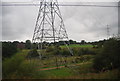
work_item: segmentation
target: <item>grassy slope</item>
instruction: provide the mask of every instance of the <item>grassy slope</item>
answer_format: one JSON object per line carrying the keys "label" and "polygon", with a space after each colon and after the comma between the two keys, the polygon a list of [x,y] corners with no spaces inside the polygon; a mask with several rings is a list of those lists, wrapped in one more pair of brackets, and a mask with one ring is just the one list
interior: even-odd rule
{"label": "grassy slope", "polygon": [[40,72],[44,72],[46,75],[47,73],[46,78],[50,78],[48,79],[52,78],[50,79],[55,78],[61,78],[66,77],[73,76],[73,73],[71,73],[72,71],[68,68],[59,68],[61,69],[56,69],[43,71]]}
{"label": "grassy slope", "polygon": [[74,76],[70,77],[65,77],[68,79],[74,79],[72,78],[77,79],[118,79],[117,75],[118,77],[118,70],[116,69],[113,70],[105,72],[95,73],[85,73]]}
{"label": "grassy slope", "polygon": [[[73,79],[112,79],[117,78],[117,74],[118,70],[114,70],[105,72],[96,73],[92,72],[91,68],[92,70],[92,62],[88,62],[88,60],[86,63],[85,61],[82,65],[70,67],[68,68],[64,67],[64,68],[57,69],[42,71],[38,71],[41,73],[43,73],[44,78],[54,79],[59,78],[71,79],[75,78]],[[27,50],[23,50],[24,53],[27,53],[29,51]],[[36,78],[43,78],[41,77],[37,76]],[[85,45],[82,47],[87,47],[90,45],[85,46]],[[72,58],[71,57],[69,58],[68,59],[68,60]],[[51,67],[55,67],[56,66],[51,66]],[[45,67],[45,68],[49,68],[49,67]],[[22,54],[24,55],[26,54]]]}
{"label": "grassy slope", "polygon": [[46,78],[53,79],[61,79],[59,78],[68,79],[117,79],[117,74],[118,70],[113,70],[105,72],[95,73],[91,71],[91,68],[92,64],[93,63],[89,62],[82,65],[78,66],[76,66],[67,68],[55,69],[53,70],[41,71],[44,72],[46,75],[47,73]]}
{"label": "grassy slope", "polygon": [[[95,73],[92,71],[92,62],[89,61],[85,62],[82,64],[78,66],[71,66],[68,68],[64,67],[64,68],[57,69],[42,71],[37,72],[39,73],[33,74],[34,76],[30,78],[39,78],[37,79],[42,78],[50,78],[55,79],[57,78],[74,79],[72,78],[77,79],[112,79],[117,78],[117,74],[118,70],[114,70],[105,72]],[[29,50],[24,50],[16,54],[21,55],[25,57],[27,54]],[[69,61],[71,58],[68,58]]]}
{"label": "grassy slope", "polygon": [[[71,47],[83,47],[81,48],[93,47],[91,44],[79,45],[81,44],[72,44],[68,46]],[[61,47],[63,48],[67,46],[63,45]]]}

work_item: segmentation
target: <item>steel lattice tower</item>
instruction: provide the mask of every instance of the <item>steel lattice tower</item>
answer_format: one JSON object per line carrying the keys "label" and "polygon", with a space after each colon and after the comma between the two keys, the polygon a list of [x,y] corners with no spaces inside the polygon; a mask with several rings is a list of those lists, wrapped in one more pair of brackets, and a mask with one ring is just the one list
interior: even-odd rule
{"label": "steel lattice tower", "polygon": [[[38,49],[42,49],[43,47],[43,42],[55,42],[53,43],[60,41],[68,41],[68,37],[65,27],[60,11],[59,6],[57,0],[43,0],[41,1],[40,2],[40,6],[38,15],[36,23],[34,32],[32,41],[33,43],[37,43],[38,45]],[[72,51],[70,49],[66,43],[66,45],[71,54],[73,55]]]}

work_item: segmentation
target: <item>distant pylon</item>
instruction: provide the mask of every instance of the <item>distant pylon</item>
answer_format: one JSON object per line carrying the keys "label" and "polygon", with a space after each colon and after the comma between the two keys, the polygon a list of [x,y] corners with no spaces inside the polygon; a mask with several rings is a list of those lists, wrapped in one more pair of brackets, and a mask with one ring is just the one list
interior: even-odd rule
{"label": "distant pylon", "polygon": [[[44,0],[40,1],[40,6],[38,15],[35,27],[32,41],[33,43],[37,43],[38,45],[38,49],[43,49],[43,42],[55,42],[53,43],[60,41],[68,41],[68,37],[65,27],[60,11],[60,9],[59,9],[57,0]],[[72,55],[73,55],[72,51],[71,50],[68,46],[69,45],[66,45]],[[40,53],[40,57],[42,54],[43,53]]]}
{"label": "distant pylon", "polygon": [[107,26],[107,39],[109,39],[110,35],[110,29],[108,24]]}

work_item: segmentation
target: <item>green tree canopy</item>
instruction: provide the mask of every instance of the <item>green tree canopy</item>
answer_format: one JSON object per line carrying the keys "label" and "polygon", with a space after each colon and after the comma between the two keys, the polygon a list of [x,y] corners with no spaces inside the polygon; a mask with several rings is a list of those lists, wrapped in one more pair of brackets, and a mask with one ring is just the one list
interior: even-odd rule
{"label": "green tree canopy", "polygon": [[25,47],[26,49],[30,49],[31,47],[31,41],[30,40],[26,40]]}
{"label": "green tree canopy", "polygon": [[94,60],[94,64],[93,65],[94,69],[98,70],[98,71],[111,69],[114,68],[120,68],[119,63],[120,65],[120,52],[119,54],[120,48],[120,41],[113,39],[109,39],[111,40],[106,41],[103,46],[102,51],[98,54]]}

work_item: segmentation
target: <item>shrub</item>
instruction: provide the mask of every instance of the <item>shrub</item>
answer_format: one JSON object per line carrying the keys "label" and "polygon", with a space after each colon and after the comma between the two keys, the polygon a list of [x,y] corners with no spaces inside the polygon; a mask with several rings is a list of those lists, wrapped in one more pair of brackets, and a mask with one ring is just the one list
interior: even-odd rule
{"label": "shrub", "polygon": [[70,56],[71,55],[69,50],[67,49],[62,49],[61,54],[64,56]]}
{"label": "shrub", "polygon": [[16,72],[16,76],[20,78],[25,78],[23,77],[30,78],[31,78],[36,71],[35,72],[36,69],[34,68],[36,68],[34,64],[30,63],[28,63],[22,62],[19,66]]}
{"label": "shrub", "polygon": [[19,55],[15,55],[11,58],[5,59],[3,62],[2,69],[3,67],[3,72],[2,72],[3,74],[3,78],[10,78],[12,74],[16,72],[16,71],[19,67],[19,66],[24,60],[25,59],[21,56]]}
{"label": "shrub", "polygon": [[77,63],[78,62],[84,62],[82,61],[86,62],[84,61],[89,61],[93,59],[93,55],[83,55],[79,57],[78,57],[75,59]]}
{"label": "shrub", "polygon": [[6,57],[7,58],[12,56],[18,51],[16,45],[11,42],[2,42],[2,55],[3,61]]}
{"label": "shrub", "polygon": [[79,56],[82,55],[90,54],[95,55],[95,51],[92,50],[87,48],[81,48],[80,50],[79,48],[78,54]]}
{"label": "shrub", "polygon": [[48,52],[54,55],[59,55],[61,52],[61,48],[57,45],[53,45],[55,46],[49,46],[46,50],[46,52]]}
{"label": "shrub", "polygon": [[28,49],[32,48],[31,47],[31,41],[30,40],[26,40],[25,44],[25,48]]}
{"label": "shrub", "polygon": [[32,49],[29,53],[28,51],[28,55],[25,57],[30,58],[34,58],[39,57],[39,54],[36,49]]}
{"label": "shrub", "polygon": [[49,46],[48,48],[47,46],[46,52],[53,52],[54,50],[54,46]]}
{"label": "shrub", "polygon": [[105,42],[101,51],[97,56],[96,54],[96,58],[95,56],[93,67],[96,71],[107,70],[115,68],[120,68],[119,64],[120,62],[120,56],[119,52],[120,48],[120,41],[118,41],[114,39],[111,39]]}
{"label": "shrub", "polygon": [[26,61],[24,57],[25,56],[23,56],[19,54],[16,54],[10,58],[5,59],[2,64],[4,64],[2,66],[3,70],[2,71],[2,75],[3,77],[1,78],[6,79],[25,79],[28,78],[26,79],[35,78],[40,78],[46,76],[43,72],[37,71],[36,64],[32,62],[31,63],[27,62]]}

